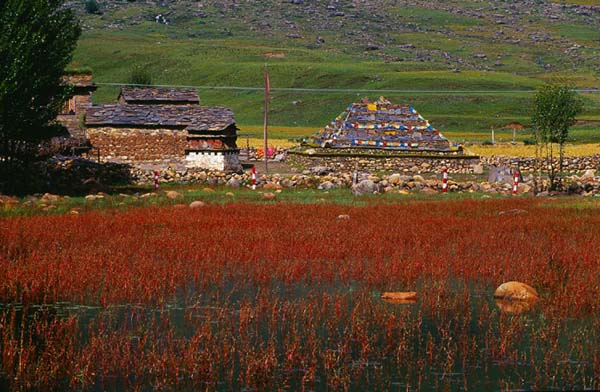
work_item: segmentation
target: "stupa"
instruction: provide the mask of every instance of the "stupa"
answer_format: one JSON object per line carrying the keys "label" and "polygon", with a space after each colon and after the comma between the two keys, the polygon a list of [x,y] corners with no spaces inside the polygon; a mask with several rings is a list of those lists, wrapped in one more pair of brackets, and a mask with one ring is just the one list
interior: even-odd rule
{"label": "stupa", "polygon": [[365,98],[359,103],[353,103],[333,121],[324,128],[313,135],[309,140],[310,144],[325,148],[363,148],[410,151],[451,151],[451,143],[412,107],[407,105],[393,104],[381,96],[377,101],[371,102]]}

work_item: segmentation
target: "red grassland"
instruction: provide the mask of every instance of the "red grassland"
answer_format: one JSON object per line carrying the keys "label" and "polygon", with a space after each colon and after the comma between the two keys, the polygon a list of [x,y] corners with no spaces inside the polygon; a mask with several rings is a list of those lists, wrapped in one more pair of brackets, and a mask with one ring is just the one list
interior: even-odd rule
{"label": "red grassland", "polygon": [[[535,200],[485,201],[464,200],[358,207],[335,205],[210,205],[202,209],[142,208],[123,212],[105,211],[77,215],[18,217],[0,220],[0,382],[8,388],[95,389],[199,388],[203,389],[276,388],[359,389],[367,383],[373,388],[440,386],[487,387],[548,387],[552,386],[597,387],[600,370],[599,327],[600,293],[600,208],[578,209]],[[541,305],[528,318],[503,315],[489,300],[495,287],[508,280],[524,281],[541,292]],[[378,292],[419,290],[417,306],[392,306],[376,299]],[[60,315],[55,305],[37,309],[37,305],[63,303],[96,306],[91,316],[79,310]],[[531,365],[521,375],[517,363]],[[517,208],[527,213],[500,213]],[[350,219],[336,219],[340,214],[350,214]],[[479,376],[484,365],[487,378]],[[505,366],[511,372],[497,374]]]}

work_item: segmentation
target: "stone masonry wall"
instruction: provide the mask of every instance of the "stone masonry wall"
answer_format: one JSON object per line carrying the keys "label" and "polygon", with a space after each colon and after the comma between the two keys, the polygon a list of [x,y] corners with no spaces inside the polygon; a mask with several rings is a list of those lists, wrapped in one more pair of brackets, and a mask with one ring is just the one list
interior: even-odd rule
{"label": "stone masonry wall", "polygon": [[444,165],[452,172],[459,173],[469,173],[473,172],[473,165],[479,164],[479,159],[439,159],[412,157],[347,157],[333,156],[329,157],[289,154],[289,152],[286,158],[286,162],[308,168],[317,166],[321,166],[331,171],[352,171],[356,170],[361,171],[376,172],[380,171],[385,172],[414,173],[440,172]]}
{"label": "stone masonry wall", "polygon": [[89,140],[93,146],[100,149],[100,158],[106,161],[129,163],[154,161],[159,162],[176,161],[181,163],[185,158],[187,131],[181,130],[157,129],[121,128],[99,127],[90,127],[87,131]]}
{"label": "stone masonry wall", "polygon": [[72,137],[80,138],[81,139],[85,139],[85,130],[81,129],[80,124],[80,118],[87,108],[92,105],[92,97],[91,93],[84,95],[78,95],[74,96],[75,100],[75,109],[74,114],[61,114],[57,116],[57,121],[64,125],[67,129]]}
{"label": "stone masonry wall", "polygon": [[[532,173],[535,169],[535,159],[530,157],[517,157],[495,156],[471,159],[467,158],[441,159],[409,157],[331,157],[288,154],[286,160],[289,163],[306,168],[323,167],[330,171],[351,171],[355,170],[373,172],[421,173],[439,173],[444,165],[450,173],[481,174],[482,170],[494,166],[505,166],[516,169],[523,173]],[[600,169],[600,154],[582,157],[568,157],[563,160],[564,171],[568,173],[575,173]],[[542,166],[547,167],[550,163],[545,159]],[[558,166],[558,159],[553,161]]]}

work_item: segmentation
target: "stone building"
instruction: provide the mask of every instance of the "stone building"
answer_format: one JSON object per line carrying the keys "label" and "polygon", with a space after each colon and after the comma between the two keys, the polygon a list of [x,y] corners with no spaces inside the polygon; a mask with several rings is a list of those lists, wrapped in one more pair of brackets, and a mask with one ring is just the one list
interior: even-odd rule
{"label": "stone building", "polygon": [[219,107],[208,107],[197,105],[127,105],[114,105],[92,106],[87,110],[86,119],[87,135],[92,146],[99,148],[100,156],[106,160],[128,163],[157,162],[179,162],[191,167],[229,171],[240,171],[239,150],[236,145],[237,129],[233,115],[230,109]]}
{"label": "stone building", "polygon": [[73,73],[65,76],[63,81],[73,87],[73,94],[65,103],[63,109],[57,118],[57,121],[66,127],[71,137],[77,139],[81,142],[84,142],[86,138],[85,132],[84,121],[85,112],[88,107],[92,106],[92,94],[98,88],[93,82],[92,73]]}
{"label": "stone building", "polygon": [[87,136],[92,146],[98,148],[100,157],[106,160],[128,163],[161,163],[170,162],[183,163],[190,167],[227,171],[237,171],[241,170],[237,145],[237,127],[231,110],[227,108],[201,106],[197,91],[192,89],[171,89],[128,87],[122,89],[119,98],[119,104],[90,107],[86,113]]}

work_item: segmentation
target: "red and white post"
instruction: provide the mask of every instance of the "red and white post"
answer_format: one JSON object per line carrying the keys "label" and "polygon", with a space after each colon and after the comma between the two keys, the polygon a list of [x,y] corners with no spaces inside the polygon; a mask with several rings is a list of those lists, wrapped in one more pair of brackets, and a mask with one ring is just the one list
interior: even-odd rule
{"label": "red and white post", "polygon": [[252,179],[252,189],[255,190],[256,188],[256,168],[254,164],[252,167],[252,175],[251,173]]}
{"label": "red and white post", "polygon": [[442,186],[442,191],[443,193],[447,193],[448,191],[448,171],[447,167],[444,166],[442,169],[442,174],[443,176],[442,181],[443,179]]}
{"label": "red and white post", "polygon": [[158,191],[159,187],[159,173],[156,169],[154,172],[154,190],[157,191]]}
{"label": "red and white post", "polygon": [[517,170],[516,169],[514,173],[513,190],[513,195],[515,195],[518,193],[519,175],[519,171]]}

